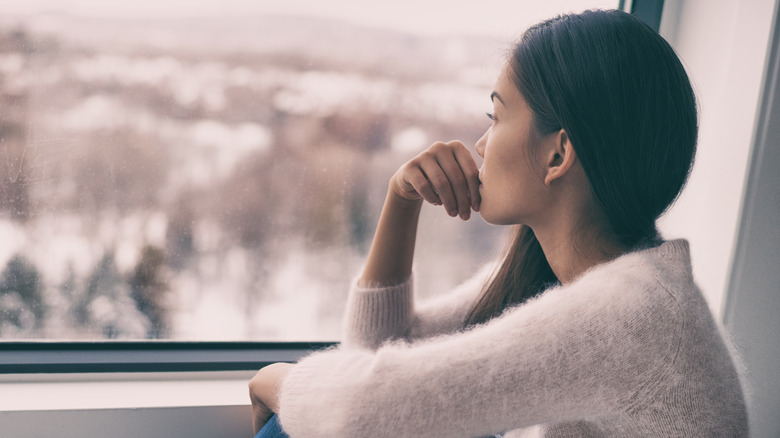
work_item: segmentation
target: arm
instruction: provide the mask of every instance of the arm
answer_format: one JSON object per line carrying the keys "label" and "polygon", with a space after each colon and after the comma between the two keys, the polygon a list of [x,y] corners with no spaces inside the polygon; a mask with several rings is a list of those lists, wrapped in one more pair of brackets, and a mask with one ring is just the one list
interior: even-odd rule
{"label": "arm", "polygon": [[375,348],[384,341],[404,336],[414,322],[411,275],[418,220],[423,201],[443,206],[451,217],[458,216],[464,220],[469,220],[471,208],[478,212],[480,199],[479,194],[478,169],[470,153],[461,142],[455,141],[447,143],[437,142],[398,169],[390,180],[386,198],[364,270],[350,294],[345,321],[344,346],[357,345],[368,348]]}
{"label": "arm", "polygon": [[468,220],[472,208],[479,211],[478,170],[472,156],[461,142],[454,141],[447,143],[437,142],[401,167],[390,180],[387,195],[365,267],[358,283],[359,287],[399,285],[410,277],[419,215],[423,200],[435,205],[443,205],[450,216],[459,216],[464,220]]}
{"label": "arm", "polygon": [[642,403],[656,381],[663,373],[677,349],[681,321],[673,303],[646,289],[634,293],[621,289],[606,291],[591,283],[591,290],[564,288],[552,291],[488,323],[465,332],[413,344],[388,344],[374,352],[363,350],[343,350],[314,354],[295,366],[281,386],[280,420],[291,436],[364,436],[383,437],[406,436],[446,437],[487,435],[541,423],[551,423],[616,414]]}
{"label": "arm", "polygon": [[488,263],[473,276],[450,292],[433,297],[420,303],[413,303],[413,278],[394,286],[383,288],[364,288],[354,285],[349,296],[344,322],[344,333],[341,346],[345,348],[359,347],[373,350],[383,343],[391,339],[414,340],[454,332],[462,328],[468,313],[473,307],[487,281],[495,267],[495,263]]}
{"label": "arm", "polygon": [[391,286],[403,283],[411,276],[412,265],[417,228],[422,203],[421,199],[406,199],[394,192],[391,182],[384,204],[364,269],[358,281],[358,286],[366,287],[373,286]]}
{"label": "arm", "polygon": [[[377,300],[370,306],[364,307],[368,312],[350,312],[357,318],[361,319],[366,330],[362,330],[356,343],[377,346],[378,342],[399,335],[408,328],[412,315],[410,280],[419,213],[424,200],[436,205],[443,205],[450,216],[458,216],[468,221],[472,207],[477,212],[479,207],[478,170],[470,153],[461,142],[454,141],[447,143],[437,142],[401,167],[391,179],[380,219],[363,273],[358,281],[358,287],[371,287],[383,290],[386,299],[377,305]],[[277,409],[279,386],[291,368],[290,364],[273,364],[260,370],[250,382],[249,386],[253,412],[253,425],[256,432]],[[401,293],[393,293],[395,287]]]}

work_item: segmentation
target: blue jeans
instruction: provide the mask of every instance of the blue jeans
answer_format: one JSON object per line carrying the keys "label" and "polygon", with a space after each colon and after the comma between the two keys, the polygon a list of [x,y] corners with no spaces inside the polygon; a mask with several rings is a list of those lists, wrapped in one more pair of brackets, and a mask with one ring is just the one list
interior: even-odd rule
{"label": "blue jeans", "polygon": [[273,415],[255,436],[254,438],[289,438],[287,434],[283,431],[276,415]]}
{"label": "blue jeans", "polygon": [[[279,423],[276,415],[273,415],[255,436],[254,438],[290,438],[282,429]],[[503,434],[495,435],[493,437],[497,438],[501,438]]]}

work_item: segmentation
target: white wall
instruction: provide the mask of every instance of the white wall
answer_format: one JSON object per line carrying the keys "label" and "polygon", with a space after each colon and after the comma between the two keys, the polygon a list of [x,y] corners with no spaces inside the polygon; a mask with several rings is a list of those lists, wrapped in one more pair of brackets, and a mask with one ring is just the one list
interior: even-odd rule
{"label": "white wall", "polygon": [[[662,225],[662,231],[669,236],[686,236],[691,240],[694,272],[716,314],[722,315],[739,355],[748,406],[751,436],[763,438],[777,437],[780,429],[777,413],[780,402],[777,360],[780,356],[780,345],[777,341],[779,290],[777,268],[778,252],[777,215],[779,211],[777,188],[776,116],[777,93],[762,90],[769,52],[769,40],[775,20],[777,0],[667,0],[661,31],[678,51],[694,81],[700,100],[700,130],[699,153],[689,187]],[[753,159],[752,191],[746,196],[746,173],[756,140],[762,140],[761,147],[774,152]],[[758,122],[762,96],[776,100],[764,103],[763,125]],[[727,307],[726,293],[731,280]],[[763,168],[763,179],[756,173]],[[748,201],[743,212],[743,197]],[[738,237],[742,239],[736,252]]]}
{"label": "white wall", "polygon": [[700,106],[699,148],[690,182],[678,202],[661,221],[660,228],[666,238],[686,237],[691,243],[694,274],[716,316],[721,314],[728,280],[750,148],[752,141],[761,83],[776,0],[666,0],[661,25],[661,33],[676,49],[692,78]]}
{"label": "white wall", "polygon": [[751,155],[749,177],[747,182],[733,266],[724,311],[724,321],[745,365],[748,386],[750,430],[753,438],[780,438],[780,352],[780,278],[780,233],[777,225],[780,214],[780,147],[780,86],[780,19],[777,9],[773,18],[774,28],[757,128]]}

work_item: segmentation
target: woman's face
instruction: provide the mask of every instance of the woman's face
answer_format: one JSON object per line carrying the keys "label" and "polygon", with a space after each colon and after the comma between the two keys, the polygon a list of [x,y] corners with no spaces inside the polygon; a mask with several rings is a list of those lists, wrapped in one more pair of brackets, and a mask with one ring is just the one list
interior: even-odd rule
{"label": "woman's face", "polygon": [[495,224],[524,224],[532,226],[533,219],[545,206],[547,190],[540,173],[544,165],[535,158],[536,146],[547,139],[538,140],[533,129],[533,118],[531,110],[511,79],[511,68],[505,67],[495,83],[491,98],[493,102],[493,112],[489,114],[492,124],[476,145],[476,151],[484,160],[479,174],[481,199],[480,214],[487,222]]}

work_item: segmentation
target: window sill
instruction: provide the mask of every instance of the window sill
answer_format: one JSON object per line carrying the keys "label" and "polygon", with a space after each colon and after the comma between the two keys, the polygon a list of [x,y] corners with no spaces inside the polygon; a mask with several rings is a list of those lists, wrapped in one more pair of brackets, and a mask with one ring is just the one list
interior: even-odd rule
{"label": "window sill", "polygon": [[226,406],[249,405],[247,384],[254,371],[233,371],[229,372],[188,373],[112,373],[90,374],[6,375],[0,376],[0,411],[92,410],[97,409],[183,407],[204,406]]}
{"label": "window sill", "polygon": [[285,343],[249,342],[120,342],[1,342],[0,348],[0,425],[15,438],[35,438],[43,436],[77,436],[83,438],[127,438],[150,437],[182,438],[241,437],[251,436],[252,426],[247,384],[258,368],[273,362],[294,362],[312,351],[335,345],[327,342]]}
{"label": "window sill", "polygon": [[199,373],[164,373],[25,375],[0,375],[0,421],[4,431],[16,438],[31,438],[43,436],[76,436],[84,438],[123,438],[156,437],[177,438],[250,437],[252,430],[247,384],[254,372],[246,371]]}

